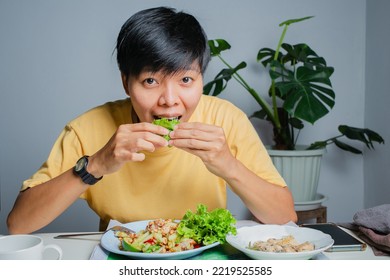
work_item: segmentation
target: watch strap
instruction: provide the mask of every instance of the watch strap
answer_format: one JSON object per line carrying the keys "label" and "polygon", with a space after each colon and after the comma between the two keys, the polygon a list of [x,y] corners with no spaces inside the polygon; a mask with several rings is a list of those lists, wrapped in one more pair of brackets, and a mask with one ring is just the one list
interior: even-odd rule
{"label": "watch strap", "polygon": [[76,165],[73,170],[74,170],[74,173],[80,177],[85,184],[92,185],[96,184],[97,182],[103,178],[103,176],[99,177],[101,178],[96,178],[91,174],[87,171],[87,167],[89,162],[88,159],[89,156],[82,156],[78,161],[79,164],[82,161],[84,161],[84,163],[82,167],[81,168],[77,168],[77,163]]}

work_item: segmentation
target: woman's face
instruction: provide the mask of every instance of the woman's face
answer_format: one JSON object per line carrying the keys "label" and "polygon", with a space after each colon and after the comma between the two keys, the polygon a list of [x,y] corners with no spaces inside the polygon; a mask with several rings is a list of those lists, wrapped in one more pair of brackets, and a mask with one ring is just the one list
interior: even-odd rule
{"label": "woman's face", "polygon": [[181,71],[171,75],[160,72],[152,72],[144,71],[137,78],[131,77],[127,78],[122,75],[122,79],[125,90],[127,94],[132,100],[133,107],[138,117],[141,122],[151,122],[157,118],[178,118],[184,122],[189,120],[197,105],[203,92],[203,78],[198,66],[194,65],[190,69]]}

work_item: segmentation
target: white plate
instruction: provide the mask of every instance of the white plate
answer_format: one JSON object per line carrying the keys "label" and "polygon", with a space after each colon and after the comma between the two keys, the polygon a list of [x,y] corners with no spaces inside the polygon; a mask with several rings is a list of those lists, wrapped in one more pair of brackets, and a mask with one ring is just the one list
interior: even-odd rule
{"label": "white plate", "polygon": [[[331,236],[320,231],[308,228],[303,228],[295,226],[269,225],[259,225],[255,226],[238,228],[236,236],[230,235],[227,236],[227,242],[234,247],[253,259],[265,259],[269,260],[296,259],[298,260],[309,259],[324,251],[333,245],[334,241]],[[282,238],[288,235],[292,235],[300,243],[308,241],[315,245],[315,250],[302,252],[287,253],[265,252],[249,249],[247,248],[250,242],[260,241],[265,241],[271,238]]]}
{"label": "white plate", "polygon": [[299,202],[294,202],[294,207],[296,211],[303,211],[316,209],[320,207],[322,203],[328,199],[328,197],[327,197],[322,194],[317,193],[315,199],[316,200]]}
{"label": "white plate", "polygon": [[[130,258],[137,259],[173,259],[171,260],[180,259],[184,259],[192,257],[201,253],[205,250],[212,248],[220,244],[218,241],[212,244],[194,249],[180,252],[170,253],[145,253],[124,251],[119,249],[120,242],[118,238],[115,236],[113,231],[108,231],[102,236],[101,241],[101,246],[105,249],[113,253],[124,255]],[[140,221],[124,224],[124,226],[133,230],[137,232],[146,228],[149,220]]]}

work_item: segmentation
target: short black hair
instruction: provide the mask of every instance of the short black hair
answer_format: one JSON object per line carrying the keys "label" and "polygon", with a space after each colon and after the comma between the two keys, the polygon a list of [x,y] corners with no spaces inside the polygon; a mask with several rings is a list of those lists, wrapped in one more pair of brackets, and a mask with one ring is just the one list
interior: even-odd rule
{"label": "short black hair", "polygon": [[176,12],[175,8],[159,7],[143,10],[138,12],[129,18],[123,25],[118,35],[116,48],[117,54],[117,62],[121,73],[127,77],[131,76],[138,77],[141,72],[145,70],[155,72],[163,71],[166,74],[172,74],[182,70],[186,70],[195,62],[199,63],[201,73],[204,73],[210,60],[210,52],[207,37],[203,29],[194,16],[183,12]]}

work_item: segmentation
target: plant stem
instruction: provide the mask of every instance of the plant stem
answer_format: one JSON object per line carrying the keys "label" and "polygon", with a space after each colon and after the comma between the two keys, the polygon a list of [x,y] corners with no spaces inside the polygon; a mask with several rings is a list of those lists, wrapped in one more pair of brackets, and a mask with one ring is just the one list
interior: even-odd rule
{"label": "plant stem", "polygon": [[[245,88],[253,97],[266,113],[269,119],[272,123],[276,125],[279,120],[276,123],[275,116],[277,117],[277,114],[272,114],[272,110],[267,102],[265,102],[255,90],[249,86],[247,82],[236,72],[232,75],[235,80]],[[234,68],[228,63],[219,55],[218,56],[219,58],[229,69],[234,70]]]}
{"label": "plant stem", "polygon": [[[271,86],[271,95],[274,113],[275,122],[274,123],[278,130],[280,130],[281,126],[278,114],[278,109],[276,95],[275,85],[275,81],[276,80],[272,79]],[[287,23],[284,27],[275,52],[273,60],[276,61],[277,61],[282,43],[283,43],[284,39],[286,33],[288,28],[288,24]],[[275,66],[271,68],[274,72],[275,69]]]}
{"label": "plant stem", "polygon": [[341,135],[340,135],[333,137],[330,138],[323,141],[324,142],[328,143],[327,144],[327,145],[332,143],[338,138],[340,138],[344,136],[342,133]]}

